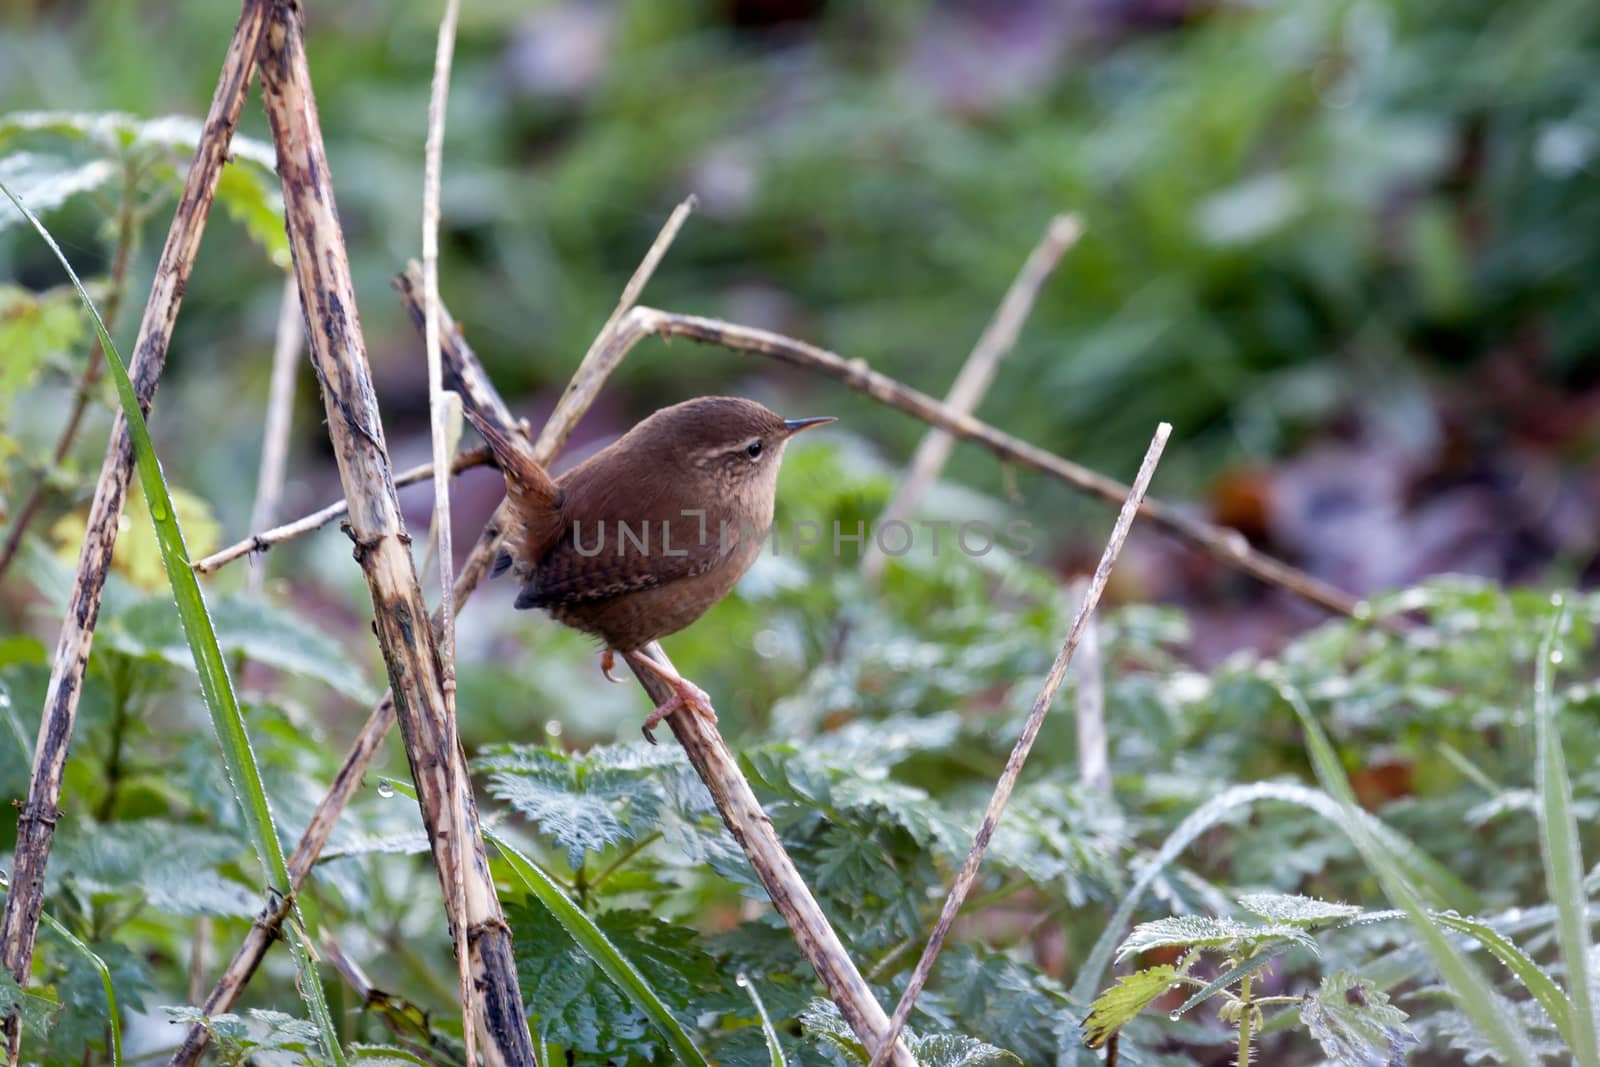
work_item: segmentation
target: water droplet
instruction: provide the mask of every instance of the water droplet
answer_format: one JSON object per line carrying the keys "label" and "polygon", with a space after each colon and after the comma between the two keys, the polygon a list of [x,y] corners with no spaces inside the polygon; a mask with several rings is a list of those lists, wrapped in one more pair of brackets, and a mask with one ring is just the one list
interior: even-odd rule
{"label": "water droplet", "polygon": [[1559,649],[1553,649],[1550,654],[1549,658],[1551,663],[1558,665],[1562,663],[1564,659],[1564,653]]}
{"label": "water droplet", "polygon": [[149,504],[149,511],[152,517],[158,521],[165,521],[168,517],[168,513],[165,507],[161,502],[152,500]]}
{"label": "water droplet", "polygon": [[1564,598],[1563,594],[1559,592],[1555,592],[1550,595],[1549,601],[1552,607],[1561,607],[1564,603]]}
{"label": "water droplet", "polygon": [[560,737],[563,731],[563,725],[559,720],[551,719],[545,723],[544,728],[546,735],[551,738]]}
{"label": "water droplet", "polygon": [[1169,1012],[1169,1020],[1173,1022],[1180,1021],[1182,1016],[1181,1012],[1177,1010],[1173,1010]]}
{"label": "water droplet", "polygon": [[387,780],[381,780],[377,787],[378,795],[386,799],[391,798],[395,795],[395,789],[393,784]]}
{"label": "water droplet", "polygon": [[749,986],[749,980],[747,975],[743,972],[739,972],[736,976],[736,985],[742,988]]}
{"label": "water droplet", "polygon": [[4,887],[8,888],[10,884],[9,879],[9,873],[3,870],[0,870],[0,887]]}

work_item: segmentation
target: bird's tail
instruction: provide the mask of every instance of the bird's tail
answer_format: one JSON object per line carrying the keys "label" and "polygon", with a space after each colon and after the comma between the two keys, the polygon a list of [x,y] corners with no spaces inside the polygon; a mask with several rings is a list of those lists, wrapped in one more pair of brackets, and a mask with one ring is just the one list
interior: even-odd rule
{"label": "bird's tail", "polygon": [[544,527],[553,526],[558,522],[560,491],[545,469],[533,458],[531,444],[520,434],[506,435],[497,424],[483,418],[468,405],[463,405],[464,413],[488,445],[505,478],[508,496],[512,498],[518,518],[528,527],[532,541],[543,542]]}

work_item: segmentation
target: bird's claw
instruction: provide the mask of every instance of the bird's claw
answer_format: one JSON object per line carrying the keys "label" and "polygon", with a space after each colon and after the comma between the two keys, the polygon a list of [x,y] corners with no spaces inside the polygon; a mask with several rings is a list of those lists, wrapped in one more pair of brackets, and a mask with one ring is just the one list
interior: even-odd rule
{"label": "bird's claw", "polygon": [[613,651],[609,648],[603,651],[600,662],[601,671],[606,680],[614,684],[622,684],[624,680],[615,676],[611,673],[615,666],[615,656]]}

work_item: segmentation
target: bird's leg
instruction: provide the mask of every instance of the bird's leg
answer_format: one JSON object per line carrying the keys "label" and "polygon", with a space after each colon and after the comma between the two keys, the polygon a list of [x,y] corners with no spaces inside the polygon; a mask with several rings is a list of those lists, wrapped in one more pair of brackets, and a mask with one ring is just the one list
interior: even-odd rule
{"label": "bird's leg", "polygon": [[672,688],[673,694],[666,702],[659,704],[643,723],[643,733],[647,741],[656,744],[652,731],[664,718],[680,710],[687,710],[705,716],[714,723],[717,717],[707,694],[673,670],[643,652],[635,650],[622,653],[631,664],[654,673]]}
{"label": "bird's leg", "polygon": [[602,673],[608,682],[615,684],[621,684],[624,680],[613,676],[611,672],[615,665],[615,659],[614,650],[608,647],[603,650],[600,663]]}

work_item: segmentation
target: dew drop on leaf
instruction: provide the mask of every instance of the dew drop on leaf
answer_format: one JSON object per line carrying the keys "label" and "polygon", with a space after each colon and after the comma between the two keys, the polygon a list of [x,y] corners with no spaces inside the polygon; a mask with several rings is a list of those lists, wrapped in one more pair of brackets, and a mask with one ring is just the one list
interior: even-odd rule
{"label": "dew drop on leaf", "polygon": [[1562,663],[1564,659],[1564,655],[1561,649],[1554,649],[1550,652],[1549,659],[1552,664],[1558,665]]}
{"label": "dew drop on leaf", "polygon": [[1179,1010],[1173,1010],[1169,1012],[1168,1017],[1170,1021],[1177,1022],[1181,1020],[1182,1014]]}
{"label": "dew drop on leaf", "polygon": [[749,980],[747,976],[744,972],[739,972],[736,976],[736,985],[742,988],[749,986]]}
{"label": "dew drop on leaf", "polygon": [[563,729],[562,723],[556,719],[549,719],[545,724],[544,729],[547,736],[552,738],[561,736]]}
{"label": "dew drop on leaf", "polygon": [[1555,592],[1550,595],[1550,604],[1554,607],[1561,607],[1564,603],[1564,596],[1559,592]]}
{"label": "dew drop on leaf", "polygon": [[386,799],[391,798],[395,795],[395,789],[392,783],[386,780],[379,782],[377,789],[378,795]]}

